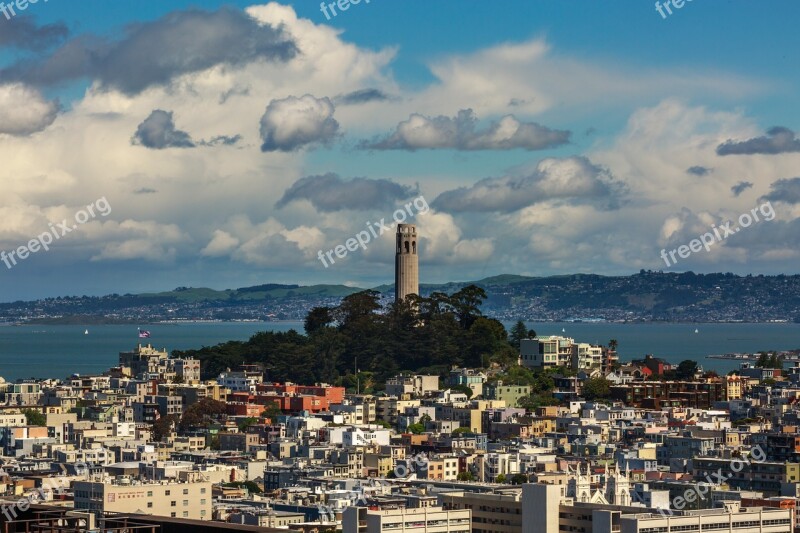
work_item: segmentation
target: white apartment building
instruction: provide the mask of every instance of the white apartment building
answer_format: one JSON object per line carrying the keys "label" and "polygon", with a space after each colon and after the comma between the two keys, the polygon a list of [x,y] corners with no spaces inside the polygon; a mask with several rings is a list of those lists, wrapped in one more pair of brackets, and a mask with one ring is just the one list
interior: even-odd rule
{"label": "white apartment building", "polygon": [[498,476],[502,475],[506,478],[515,474],[520,473],[520,458],[518,453],[509,453],[491,452],[480,456],[477,462],[479,479],[486,482],[496,482]]}
{"label": "white apartment building", "polygon": [[342,533],[394,533],[398,532],[409,533],[471,533],[471,510],[445,510],[441,507],[401,508],[372,510],[365,507],[349,507],[344,510],[342,517]]}
{"label": "white apartment building", "polygon": [[391,441],[391,430],[387,429],[373,429],[351,428],[353,427],[344,429],[341,436],[341,442],[344,447],[375,445],[388,446]]}
{"label": "white apartment building", "polygon": [[256,392],[256,386],[263,382],[263,376],[260,372],[242,371],[236,372],[225,372],[220,374],[217,379],[217,383],[222,387],[227,388],[234,392]]}
{"label": "white apartment building", "polygon": [[359,425],[366,423],[365,414],[365,406],[358,404],[347,404],[343,403],[341,404],[332,404],[329,409],[331,413],[339,414],[342,415],[343,423],[346,424],[352,424]]}
{"label": "white apartment building", "polygon": [[2,413],[0,416],[0,427],[10,427],[27,426],[27,418],[25,414],[21,413]]}

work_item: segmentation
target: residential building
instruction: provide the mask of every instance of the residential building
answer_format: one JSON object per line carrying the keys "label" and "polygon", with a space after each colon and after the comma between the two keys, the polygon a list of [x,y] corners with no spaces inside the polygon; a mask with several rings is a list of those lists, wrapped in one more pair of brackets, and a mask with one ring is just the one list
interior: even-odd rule
{"label": "residential building", "polygon": [[212,507],[212,482],[199,481],[147,483],[124,477],[111,481],[98,482],[84,481],[76,481],[74,485],[75,509],[101,513],[106,512],[147,514],[201,520],[210,520]]}
{"label": "residential building", "polygon": [[378,533],[402,531],[413,531],[417,533],[471,533],[471,510],[446,510],[441,507],[432,507],[410,508],[400,507],[380,509],[374,509],[353,506],[345,509],[342,515],[342,533]]}

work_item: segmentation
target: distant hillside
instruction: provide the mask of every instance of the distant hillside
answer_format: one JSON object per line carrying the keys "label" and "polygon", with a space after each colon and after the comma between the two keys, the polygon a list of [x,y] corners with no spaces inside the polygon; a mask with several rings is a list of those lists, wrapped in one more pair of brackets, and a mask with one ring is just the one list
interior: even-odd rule
{"label": "distant hillside", "polygon": [[[420,292],[424,297],[433,292],[453,293],[470,284],[478,285],[486,290],[488,297],[483,306],[484,313],[497,319],[547,321],[576,320],[706,322],[727,322],[800,321],[800,276],[737,276],[730,274],[669,273],[642,271],[632,276],[606,276],[583,274],[542,277],[531,277],[507,274],[489,277],[480,280],[421,285]],[[342,298],[364,289],[338,285],[302,285],[270,284],[223,290],[181,287],[168,292],[87,297],[50,298],[38,301],[0,304],[0,322],[52,321],[76,323],[81,320],[111,323],[174,320],[302,320],[313,306],[336,306]],[[387,299],[393,297],[393,284],[373,287]]]}
{"label": "distant hillside", "polygon": [[145,304],[150,300],[184,302],[236,302],[253,301],[269,299],[281,299],[312,296],[319,297],[333,297],[340,298],[363,289],[349,287],[341,285],[320,285],[306,286],[292,285],[266,284],[257,286],[234,289],[229,289],[220,291],[207,288],[195,288],[181,287],[171,291],[156,293],[145,293],[138,295],[126,295],[122,298],[127,298],[133,301],[140,298]]}

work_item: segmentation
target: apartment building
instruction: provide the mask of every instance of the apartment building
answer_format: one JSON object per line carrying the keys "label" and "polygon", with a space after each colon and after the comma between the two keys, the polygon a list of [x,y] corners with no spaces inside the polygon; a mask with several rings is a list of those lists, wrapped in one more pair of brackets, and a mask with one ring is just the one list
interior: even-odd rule
{"label": "apartment building", "polygon": [[412,531],[416,533],[471,533],[471,510],[446,510],[440,507],[407,508],[403,507],[379,509],[372,509],[365,507],[347,507],[342,514],[342,533],[378,533],[404,531]]}
{"label": "apartment building", "polygon": [[483,395],[483,386],[487,379],[486,375],[478,370],[466,368],[459,368],[451,370],[448,376],[447,382],[449,386],[462,385],[469,387],[473,392],[472,397],[475,397]]}
{"label": "apartment building", "polygon": [[448,481],[453,481],[457,479],[459,467],[459,459],[455,456],[451,457],[445,457],[431,458],[422,466],[418,472],[418,477],[431,480]]}
{"label": "apartment building", "polygon": [[746,389],[747,379],[734,375],[726,376],[726,389],[725,400],[727,401],[743,399],[743,394]]}
{"label": "apartment building", "polygon": [[537,337],[533,339],[522,339],[520,343],[520,363],[525,366],[531,368],[545,368],[562,366],[569,367],[572,361],[572,345],[575,344],[574,339],[560,336],[548,336],[544,337]]}
{"label": "apartment building", "polygon": [[[787,509],[758,507],[754,508],[740,508],[738,502],[725,502],[725,508],[679,511],[672,515],[664,515],[660,513],[622,514],[618,519],[619,533],[691,532],[706,531],[714,531],[714,533],[740,533],[744,532],[761,533],[793,533],[793,510]],[[611,520],[598,519],[595,533],[612,533],[617,518],[611,513],[605,513]],[[603,527],[607,522],[613,526],[609,529]]]}
{"label": "apartment building", "polygon": [[0,382],[0,405],[15,406],[33,406],[37,405],[42,394],[41,388],[41,384],[33,380],[22,380],[16,383]]}
{"label": "apartment building", "polygon": [[519,533],[522,528],[522,517],[521,490],[511,490],[500,493],[481,493],[460,491],[443,493],[439,497],[442,508],[449,510],[471,510],[472,516],[472,533]]}
{"label": "apartment building", "polygon": [[388,395],[400,398],[406,396],[410,396],[421,397],[439,390],[439,377],[435,375],[413,375],[411,376],[397,376],[386,381],[386,388],[385,390]]}
{"label": "apartment building", "polygon": [[722,380],[714,381],[709,380],[701,382],[675,381],[648,381],[611,386],[611,396],[613,400],[621,401],[630,406],[658,409],[665,407],[691,407],[701,409],[711,409],[715,402],[724,401],[725,395],[725,384]]}
{"label": "apartment building", "polygon": [[760,491],[775,494],[780,494],[782,484],[800,482],[800,463],[741,461],[728,459],[705,457],[697,457],[692,460],[694,476],[699,479],[720,474],[727,479],[727,484],[734,489]]}
{"label": "apartment building", "polygon": [[201,520],[210,520],[212,516],[212,483],[204,481],[142,483],[127,477],[123,477],[115,480],[102,482],[76,481],[74,485],[75,510],[93,511],[98,514],[104,512],[145,514]]}
{"label": "apartment building", "polygon": [[517,407],[519,400],[530,395],[531,391],[531,387],[526,385],[505,385],[501,379],[496,382],[484,385],[484,397],[488,400],[495,400],[504,401],[507,406],[513,407]]}
{"label": "apartment building", "polygon": [[221,387],[229,389],[234,392],[246,392],[255,393],[258,387],[263,381],[263,373],[259,370],[247,368],[240,371],[228,372],[221,373],[217,378],[217,382]]}
{"label": "apartment building", "polygon": [[580,370],[586,370],[601,369],[603,365],[603,347],[599,346],[595,346],[587,343],[575,343],[571,345],[571,364],[573,369]]}

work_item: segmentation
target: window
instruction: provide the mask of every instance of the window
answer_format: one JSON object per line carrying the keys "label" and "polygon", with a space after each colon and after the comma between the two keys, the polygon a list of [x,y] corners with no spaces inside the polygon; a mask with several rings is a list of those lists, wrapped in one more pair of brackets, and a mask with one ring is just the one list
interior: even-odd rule
{"label": "window", "polygon": [[205,494],[206,492],[206,488],[201,488],[200,491],[201,494]]}
{"label": "window", "polygon": [[147,497],[152,497],[153,495],[153,491],[151,490],[149,491],[147,491]]}
{"label": "window", "polygon": [[147,502],[147,506],[148,508],[152,508],[153,506],[153,502]]}
{"label": "window", "polygon": [[201,499],[200,502],[201,505],[205,505],[206,503],[206,499]]}
{"label": "window", "polygon": [[171,512],[170,516],[172,517],[176,517],[176,512]]}
{"label": "window", "polygon": [[188,488],[184,488],[183,490],[183,494],[186,495],[190,494],[189,493],[189,489]]}
{"label": "window", "polygon": [[182,515],[184,518],[188,517],[188,511],[183,511]]}
{"label": "window", "polygon": [[166,490],[165,493],[166,496],[169,496],[171,492],[170,490]]}
{"label": "window", "polygon": [[188,506],[189,502],[188,500],[183,500],[183,506]]}
{"label": "window", "polygon": [[201,510],[200,513],[201,516],[205,516],[206,515],[206,511],[205,510]]}
{"label": "window", "polygon": [[171,507],[175,507],[176,505],[176,501],[172,500],[174,501],[171,501]]}

